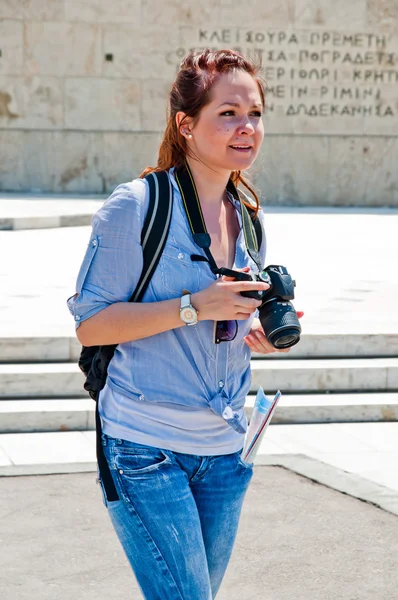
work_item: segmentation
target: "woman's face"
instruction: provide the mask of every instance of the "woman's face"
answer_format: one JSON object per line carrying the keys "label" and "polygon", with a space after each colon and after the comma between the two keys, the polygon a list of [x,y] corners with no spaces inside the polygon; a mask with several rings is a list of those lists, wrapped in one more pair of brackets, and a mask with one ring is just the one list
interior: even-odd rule
{"label": "woman's face", "polygon": [[251,75],[244,71],[239,70],[223,74],[211,90],[211,102],[203,108],[195,125],[190,129],[192,136],[188,144],[197,156],[205,163],[218,170],[225,170],[229,172],[235,170],[243,170],[249,168],[256,158],[262,143],[264,135],[264,130],[262,118],[263,108],[258,85]]}

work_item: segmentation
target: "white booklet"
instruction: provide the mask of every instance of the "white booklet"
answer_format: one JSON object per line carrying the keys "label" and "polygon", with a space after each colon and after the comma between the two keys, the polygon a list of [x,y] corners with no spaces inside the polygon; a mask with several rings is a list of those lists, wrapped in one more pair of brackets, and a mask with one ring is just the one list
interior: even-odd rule
{"label": "white booklet", "polygon": [[241,457],[244,462],[252,463],[257,453],[268,426],[271,420],[278,402],[279,402],[282,393],[278,390],[272,400],[266,396],[262,388],[260,387],[257,394],[245,440],[245,442]]}

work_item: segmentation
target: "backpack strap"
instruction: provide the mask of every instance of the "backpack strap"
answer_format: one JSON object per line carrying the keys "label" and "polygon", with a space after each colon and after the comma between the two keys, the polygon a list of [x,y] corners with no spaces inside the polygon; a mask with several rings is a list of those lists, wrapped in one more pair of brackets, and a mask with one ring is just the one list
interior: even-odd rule
{"label": "backpack strap", "polygon": [[[171,221],[173,202],[173,192],[169,174],[165,171],[149,173],[145,178],[149,185],[149,206],[142,231],[141,240],[143,251],[143,269],[138,283],[134,292],[128,302],[140,302],[143,297],[162,254],[167,238]],[[102,447],[102,430],[98,407],[98,401],[96,401],[95,417],[96,421],[96,450],[99,473],[103,483],[108,502],[117,501],[119,497]],[[105,383],[107,368],[113,356],[117,345],[100,347],[100,356],[104,358],[105,370],[103,385]]]}
{"label": "backpack strap", "polygon": [[166,171],[149,173],[145,178],[148,182],[150,195],[148,209],[141,236],[141,242],[143,250],[143,268],[140,279],[134,292],[129,301],[132,302],[140,302],[153,275],[163,251],[167,238],[171,221],[173,192],[170,177]]}

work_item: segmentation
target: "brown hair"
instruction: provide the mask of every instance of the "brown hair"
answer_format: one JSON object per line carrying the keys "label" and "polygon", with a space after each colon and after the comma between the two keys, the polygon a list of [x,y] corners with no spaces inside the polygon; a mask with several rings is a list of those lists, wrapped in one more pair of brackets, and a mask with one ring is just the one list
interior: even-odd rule
{"label": "brown hair", "polygon": [[[266,85],[259,75],[261,66],[246,58],[239,52],[227,49],[215,51],[207,49],[201,52],[192,52],[181,62],[180,69],[171,88],[166,129],[159,149],[157,167],[147,167],[140,175],[141,179],[148,173],[182,166],[189,151],[185,137],[180,132],[175,119],[177,112],[182,111],[186,115],[180,123],[180,128],[187,116],[195,123],[198,119],[202,108],[210,102],[210,92],[220,75],[229,71],[240,70],[247,72],[254,78],[258,86],[263,106],[265,108],[265,101]],[[259,198],[250,184],[243,177],[241,171],[232,171],[231,178],[234,184],[242,183],[254,197],[256,204],[256,215],[259,207]],[[249,202],[243,200],[248,207],[254,208]]]}

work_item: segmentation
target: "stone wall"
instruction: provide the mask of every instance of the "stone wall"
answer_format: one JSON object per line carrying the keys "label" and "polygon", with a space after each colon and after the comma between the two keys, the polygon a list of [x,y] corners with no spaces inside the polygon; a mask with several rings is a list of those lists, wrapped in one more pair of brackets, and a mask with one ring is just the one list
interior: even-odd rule
{"label": "stone wall", "polygon": [[134,178],[145,165],[154,164],[165,119],[167,93],[181,59],[191,48],[238,48],[251,56],[260,56],[269,88],[265,121],[266,137],[252,176],[267,203],[314,205],[398,205],[398,0],[139,0],[0,0],[0,190],[59,192],[109,192],[120,182]]}

